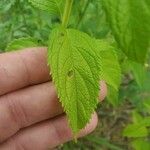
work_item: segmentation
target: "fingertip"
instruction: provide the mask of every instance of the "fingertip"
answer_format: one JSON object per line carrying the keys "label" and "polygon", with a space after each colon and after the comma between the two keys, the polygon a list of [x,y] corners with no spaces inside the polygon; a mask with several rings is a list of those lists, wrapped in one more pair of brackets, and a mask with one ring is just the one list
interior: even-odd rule
{"label": "fingertip", "polygon": [[79,136],[80,137],[82,137],[86,135],[92,133],[90,132],[94,132],[92,131],[97,127],[98,121],[98,117],[96,112],[95,111],[92,115],[90,122],[87,124],[85,128],[80,131]]}

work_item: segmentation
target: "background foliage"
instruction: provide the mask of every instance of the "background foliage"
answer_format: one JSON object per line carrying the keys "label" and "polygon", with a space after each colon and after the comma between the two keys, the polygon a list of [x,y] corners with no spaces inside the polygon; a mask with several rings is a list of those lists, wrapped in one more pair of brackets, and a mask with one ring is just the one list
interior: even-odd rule
{"label": "background foliage", "polygon": [[[111,92],[108,93],[107,100],[101,104],[99,106],[97,110],[98,114],[100,117],[100,122],[95,132],[88,136],[82,139],[76,144],[72,142],[66,144],[62,146],[58,147],[58,149],[76,149],[117,150],[129,150],[133,149],[138,150],[150,150],[150,101],[150,69],[149,62],[150,64],[149,54],[147,62],[144,67],[141,65],[128,61],[124,56],[118,49],[118,54],[121,66],[122,72],[122,83],[119,92],[119,99],[117,94],[118,93],[109,87]],[[41,11],[32,7],[30,3],[26,0],[0,0],[0,52],[3,52],[6,48],[7,44],[13,40],[22,37],[36,37],[40,45],[47,45],[48,37],[51,32],[52,28],[57,25],[60,21],[57,17],[49,15],[44,11]],[[115,44],[112,34],[106,20],[105,14],[102,7],[101,0],[84,0],[82,1],[76,0],[74,4],[73,10],[69,26],[78,29],[87,33],[90,35],[100,39],[104,38],[112,42],[112,44]]]}

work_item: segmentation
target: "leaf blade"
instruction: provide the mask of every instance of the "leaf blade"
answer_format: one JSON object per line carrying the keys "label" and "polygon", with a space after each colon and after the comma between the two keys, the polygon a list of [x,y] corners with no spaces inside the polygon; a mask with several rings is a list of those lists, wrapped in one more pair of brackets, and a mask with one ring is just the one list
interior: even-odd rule
{"label": "leaf blade", "polygon": [[119,46],[124,52],[128,57],[128,58],[132,60],[144,64],[150,42],[150,27],[149,29],[150,23],[150,19],[149,21],[150,15],[150,1],[148,0],[139,1],[129,0],[103,0],[104,9],[105,9],[107,17],[109,23],[116,40],[117,41]]}
{"label": "leaf blade", "polygon": [[48,54],[48,63],[50,66],[53,79],[61,102],[70,121],[70,125],[74,133],[78,133],[80,129],[82,129],[89,121],[93,112],[96,107],[98,102],[99,84],[99,66],[98,66],[96,53],[91,49],[95,49],[92,42],[94,40],[87,35],[76,30],[70,29],[64,29],[60,28],[55,30],[52,34]]}

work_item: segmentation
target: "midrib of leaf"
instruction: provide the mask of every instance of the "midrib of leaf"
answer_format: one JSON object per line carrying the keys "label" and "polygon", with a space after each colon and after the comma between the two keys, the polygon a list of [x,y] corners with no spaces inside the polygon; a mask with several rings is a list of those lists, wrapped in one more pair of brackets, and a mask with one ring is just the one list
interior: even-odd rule
{"label": "midrib of leaf", "polygon": [[[90,92],[86,86],[85,81],[83,78],[85,77],[82,75],[81,74],[76,68],[74,64],[74,58],[72,57],[71,58],[74,70],[75,74],[74,72],[75,87],[76,94],[77,100],[79,98],[78,96],[79,94],[78,93],[77,86],[78,88],[76,77],[77,71],[80,76],[82,80],[85,85],[86,89],[88,92],[89,93]],[[89,68],[92,74],[94,73],[92,72],[87,61],[83,56],[81,52],[75,45],[73,46],[76,47],[76,49],[80,54],[87,64],[87,65]],[[79,116],[80,114],[80,113],[77,108],[79,107],[79,102],[80,101],[76,100],[76,111]],[[73,53],[72,49],[71,51],[71,56],[75,56],[73,54]],[[85,98],[84,94],[79,90],[79,91],[83,96]],[[71,42],[71,40],[70,42],[68,38],[68,43],[72,43]],[[82,101],[80,103],[83,107]],[[71,45],[73,45],[73,43],[71,44],[70,45],[71,48]],[[78,119],[77,120],[77,125],[78,123]],[[86,114],[85,111],[84,114]],[[78,118],[77,116],[75,117]]]}
{"label": "midrib of leaf", "polygon": [[[59,67],[58,68],[59,65],[59,57],[61,48],[65,42],[65,41],[69,41],[67,43],[70,43],[69,39],[67,37],[67,35],[66,35],[62,43],[62,46],[61,44],[59,49],[57,63],[58,61],[57,66],[58,69]],[[68,60],[71,59],[72,61],[72,66],[73,64],[72,68],[72,70],[75,72],[75,69],[74,70],[73,68],[76,68],[74,66],[74,61],[72,60],[74,60],[72,56],[74,56],[72,54],[72,50],[70,50],[70,57],[69,55]],[[78,93],[76,88],[77,86],[76,81],[76,77],[74,78],[75,82],[74,80],[75,86],[75,88],[76,94],[75,94],[77,98],[78,98],[77,94],[78,96],[77,92]],[[68,99],[69,100],[70,100],[69,96],[68,96],[66,88],[67,86],[66,85],[66,81],[65,83],[65,87],[66,95]],[[78,99],[76,102],[76,108],[75,106],[76,110],[76,114],[78,114],[77,107],[78,109]],[[59,78],[59,71],[57,69],[57,74],[58,78]],[[68,47],[71,47],[71,43],[70,45],[68,44]],[[58,82],[57,80],[58,84],[59,85],[59,81],[60,79],[58,79]],[[78,125],[78,120],[76,120],[76,121]],[[75,77],[75,73],[74,74]],[[59,88],[61,87],[57,87]],[[66,77],[67,79],[67,76]],[[66,110],[67,112],[67,109]],[[77,119],[77,116],[76,117]]]}
{"label": "midrib of leaf", "polygon": [[[94,76],[94,75],[90,67],[89,66],[88,62],[87,61],[83,56],[82,52],[75,46],[80,54],[81,54],[82,58],[84,59],[87,64],[87,65],[89,68],[93,76]],[[87,54],[89,52],[84,49]]]}
{"label": "midrib of leaf", "polygon": [[[78,96],[77,92],[78,94],[77,89],[76,76],[75,70],[74,63],[73,53],[71,49],[70,51],[70,57],[72,61],[72,67],[74,74],[75,85],[76,97],[77,97],[76,104],[76,108],[75,106],[76,110],[76,114],[79,115],[80,115],[77,108],[78,108]],[[66,43],[70,43],[68,46],[72,47],[71,46],[71,42],[68,38],[68,42]],[[78,124],[78,119],[76,119],[76,124]],[[76,118],[78,118],[77,115]],[[68,33],[67,34],[68,36]],[[67,91],[66,92],[67,94]],[[76,126],[77,128],[77,125]]]}

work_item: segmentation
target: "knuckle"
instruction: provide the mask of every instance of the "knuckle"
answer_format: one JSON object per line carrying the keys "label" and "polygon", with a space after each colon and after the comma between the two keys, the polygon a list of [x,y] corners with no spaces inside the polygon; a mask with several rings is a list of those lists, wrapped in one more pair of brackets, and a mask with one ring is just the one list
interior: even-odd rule
{"label": "knuckle", "polygon": [[0,94],[3,94],[4,93],[4,89],[6,85],[5,84],[6,81],[9,77],[10,79],[10,76],[8,72],[7,68],[6,68],[0,64],[0,84],[1,82],[0,87]]}
{"label": "knuckle", "polygon": [[25,74],[24,72],[25,76],[25,80],[30,86],[31,82],[30,84],[31,78],[30,80],[31,76],[30,78],[30,73],[27,62],[23,55],[20,54],[20,60],[22,65],[24,69]]}

